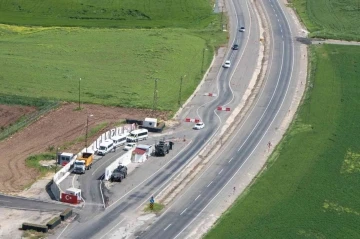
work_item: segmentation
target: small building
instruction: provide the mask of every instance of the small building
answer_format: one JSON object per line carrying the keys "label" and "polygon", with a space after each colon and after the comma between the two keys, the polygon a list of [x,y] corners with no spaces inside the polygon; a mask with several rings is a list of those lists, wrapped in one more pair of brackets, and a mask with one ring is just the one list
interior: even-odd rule
{"label": "small building", "polygon": [[144,162],[148,159],[148,155],[146,154],[146,150],[139,148],[135,148],[133,152],[134,156],[134,163],[140,163]]}
{"label": "small building", "polygon": [[77,196],[77,200],[80,201],[82,200],[81,193],[81,189],[75,188],[68,188],[65,193],[68,194],[72,195]]}
{"label": "small building", "polygon": [[73,159],[74,155],[75,154],[69,153],[64,153],[66,152],[62,153],[59,155],[58,156],[58,164],[65,166],[67,164]]}
{"label": "small building", "polygon": [[145,118],[144,122],[143,120],[143,125],[141,126],[146,127],[151,127],[156,128],[157,126],[157,119],[155,118]]}
{"label": "small building", "polygon": [[153,152],[153,147],[154,149],[153,145],[148,145],[140,144],[136,146],[136,149],[140,149],[145,150],[146,155],[151,156]]}

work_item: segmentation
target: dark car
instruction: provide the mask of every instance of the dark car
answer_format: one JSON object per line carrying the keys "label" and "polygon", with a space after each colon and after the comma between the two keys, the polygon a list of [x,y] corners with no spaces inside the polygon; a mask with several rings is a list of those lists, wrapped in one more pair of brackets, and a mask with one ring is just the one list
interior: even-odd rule
{"label": "dark car", "polygon": [[245,32],[245,27],[240,27],[239,31],[241,32]]}
{"label": "dark car", "polygon": [[234,50],[238,50],[239,49],[239,45],[238,44],[234,44],[232,48]]}
{"label": "dark car", "polygon": [[111,180],[112,182],[116,181],[120,182],[124,179],[126,178],[127,174],[127,167],[120,165],[119,167],[114,170],[111,176]]}

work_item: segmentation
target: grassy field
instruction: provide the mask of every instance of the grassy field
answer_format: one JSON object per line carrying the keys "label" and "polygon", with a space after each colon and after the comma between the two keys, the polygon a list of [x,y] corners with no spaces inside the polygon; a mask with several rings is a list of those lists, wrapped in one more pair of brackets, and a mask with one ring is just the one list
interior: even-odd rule
{"label": "grassy field", "polygon": [[214,50],[214,46],[225,39],[225,34],[219,34],[210,27],[203,30],[165,29],[152,30],[120,29],[103,29],[69,28],[53,27],[49,28],[39,27],[20,27],[5,25],[0,25],[0,64],[2,68],[0,75],[1,88],[0,93],[34,97],[32,96],[69,101],[78,101],[79,87],[79,79],[81,78],[80,92],[82,102],[110,105],[132,107],[151,108],[153,103],[154,78],[158,78],[158,109],[173,110],[177,107],[178,93],[180,85],[180,77],[186,75],[182,87],[182,98],[183,102],[191,94],[201,78],[202,60],[204,52],[204,65],[209,65]]}
{"label": "grassy field", "polygon": [[301,107],[297,118],[290,128],[284,139],[268,161],[267,170],[258,177],[254,184],[233,206],[229,211],[225,213],[214,228],[204,237],[208,239],[223,238],[229,239],[236,238],[352,238],[360,238],[360,202],[360,145],[358,141],[360,133],[359,121],[360,87],[359,75],[360,69],[360,47],[349,46],[325,45],[323,46],[312,46],[312,75],[307,94]]}
{"label": "grassy field", "polygon": [[124,28],[163,28],[161,27],[201,28],[205,27],[211,22],[214,17],[212,13],[212,7],[209,0],[136,0],[104,0],[100,1],[88,0],[15,0],[0,0],[0,23],[20,25],[59,26],[109,27]]}
{"label": "grassy field", "polygon": [[311,32],[310,37],[330,38],[334,39],[355,40],[360,41],[360,0],[290,0],[293,6],[310,32]]}

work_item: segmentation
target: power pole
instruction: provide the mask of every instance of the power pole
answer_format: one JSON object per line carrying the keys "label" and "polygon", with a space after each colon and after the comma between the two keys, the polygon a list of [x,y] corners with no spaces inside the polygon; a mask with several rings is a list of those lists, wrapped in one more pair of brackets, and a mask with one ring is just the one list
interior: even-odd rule
{"label": "power pole", "polygon": [[201,73],[205,72],[204,71],[204,60],[205,48],[203,48],[203,50],[202,54],[203,52],[202,57],[202,66]]}
{"label": "power pole", "polygon": [[154,113],[157,107],[158,91],[157,83],[158,79],[155,79],[154,95],[153,102],[153,111]]}
{"label": "power pole", "polygon": [[182,90],[183,76],[181,76],[180,83],[179,93],[178,104],[179,108],[181,105],[181,96]]}
{"label": "power pole", "polygon": [[221,29],[223,32],[223,8],[224,8],[222,5],[221,18]]}

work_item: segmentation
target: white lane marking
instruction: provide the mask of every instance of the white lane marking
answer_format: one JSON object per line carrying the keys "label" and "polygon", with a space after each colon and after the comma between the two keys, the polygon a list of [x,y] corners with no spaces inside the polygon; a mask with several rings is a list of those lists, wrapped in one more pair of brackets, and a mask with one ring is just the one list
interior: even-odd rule
{"label": "white lane marking", "polygon": [[102,179],[100,181],[100,191],[102,199],[104,210],[106,207],[103,194],[102,189],[102,187],[101,186],[103,181],[102,181],[105,175],[103,175]]}
{"label": "white lane marking", "polygon": [[[116,157],[120,157],[122,156],[117,156],[116,154],[106,160],[95,169],[92,173],[92,175],[94,175],[96,171],[100,168],[101,168],[101,166],[108,162],[110,160]],[[102,156],[101,160],[103,158]]]}
{"label": "white lane marking", "polygon": [[196,201],[201,195],[200,193],[195,199],[194,201]]}
{"label": "white lane marking", "polygon": [[59,239],[64,232],[70,224],[68,224],[62,231],[57,238],[58,239]]}
{"label": "white lane marking", "polygon": [[[198,178],[191,183],[189,187],[187,187],[184,193],[180,195],[178,199],[177,200],[181,199],[197,181],[203,177],[203,176],[220,157],[222,154],[226,149],[226,147],[224,147],[224,149],[218,154],[219,156],[208,165],[208,167],[202,172]],[[229,144],[235,139],[246,123],[249,119],[256,107],[252,107],[251,111],[249,113],[241,125],[231,139],[230,138]],[[271,59],[269,65],[269,71],[272,69],[274,56],[275,44],[272,44]],[[255,105],[257,105],[265,91],[265,87],[263,87],[259,96],[256,101]],[[173,204],[172,204],[161,214],[159,218],[160,218],[167,213],[167,211],[171,209]],[[271,28],[271,34],[273,40],[274,38],[274,34],[272,30],[273,28],[271,24],[269,24],[270,30]],[[269,74],[264,82],[265,86],[267,84],[269,79]],[[265,12],[266,15],[268,19],[270,19],[267,13]],[[146,201],[144,203],[148,201],[146,199]],[[245,3],[248,4],[248,2]]]}
{"label": "white lane marking", "polygon": [[277,18],[278,23],[279,21],[279,19]]}
{"label": "white lane marking", "polygon": [[234,157],[233,157],[229,160],[229,164],[233,159]]}
{"label": "white lane marking", "polygon": [[267,112],[272,102],[278,87],[280,80],[282,70],[284,61],[284,42],[282,42],[282,58],[280,70],[280,74],[279,74],[275,88],[271,97],[264,111],[254,127],[253,128],[250,133],[245,140],[238,150],[239,151],[240,151],[248,140],[251,135],[252,137],[252,135],[254,131],[257,127]]}
{"label": "white lane marking", "polygon": [[223,169],[221,169],[221,171],[217,174],[220,175],[222,173]]}
{"label": "white lane marking", "polygon": [[186,208],[179,214],[181,215],[188,209]]}
{"label": "white lane marking", "polygon": [[[200,211],[191,222],[177,234],[174,238],[175,239],[194,222],[197,218],[210,204],[222,191],[229,183],[233,178],[239,172],[242,167],[250,157],[258,146],[264,137],[275,119],[280,111],[281,108],[284,102],[288,92],[292,79],[294,64],[295,54],[293,54],[292,69],[291,71],[290,80],[283,99],[280,106],[275,115],[275,116],[266,130],[262,137],[258,142],[258,143],[253,150],[246,160],[243,163],[240,167],[235,173],[229,180],[225,186],[220,190],[210,202]],[[293,35],[292,31],[289,24],[288,20],[285,14],[285,19],[289,28],[290,34]],[[292,44],[293,53],[294,53],[294,44]],[[281,7],[282,11],[284,10]]]}
{"label": "white lane marking", "polygon": [[0,200],[2,202],[6,202],[10,203],[10,201],[2,200]]}
{"label": "white lane marking", "polygon": [[280,25],[280,30],[282,33],[282,29]]}
{"label": "white lane marking", "polygon": [[123,219],[113,227],[101,237],[98,239],[101,239],[105,237],[107,235],[113,230],[121,223],[125,220],[125,218]]}
{"label": "white lane marking", "polygon": [[[143,180],[143,181],[126,193],[112,204],[107,207],[107,209],[109,208],[122,199],[134,190],[145,182],[152,177],[162,169],[165,167],[171,162],[185,149],[191,144],[192,140],[191,140],[188,145],[178,152],[178,154],[176,154],[170,161],[166,163],[160,168],[147,178]],[[148,201],[147,199],[146,202]]]}
{"label": "white lane marking", "polygon": [[206,186],[208,187],[214,182],[212,181]]}
{"label": "white lane marking", "polygon": [[[232,75],[231,73],[230,79],[228,84],[232,94],[232,99],[228,102],[223,105],[224,106],[226,106],[233,102],[233,101],[235,98],[231,84],[233,77],[235,73],[235,69],[237,68],[240,63],[241,59],[242,59],[248,44],[250,37],[251,33],[252,23],[250,11],[248,4],[247,3],[247,8],[249,15],[250,20],[249,27],[249,31],[248,31],[246,43],[244,47],[241,55],[240,56],[239,60],[236,65],[235,67],[236,68],[232,70]],[[234,10],[235,8],[233,1],[231,1],[232,5]],[[237,26],[238,24],[238,18],[237,20]],[[233,43],[235,43],[235,38]]]}
{"label": "white lane marking", "polygon": [[147,226],[145,229],[145,232],[149,227],[151,226]]}
{"label": "white lane marking", "polygon": [[75,178],[77,175],[76,173],[73,177],[72,182],[72,187],[75,188],[74,184]]}
{"label": "white lane marking", "polygon": [[164,227],[164,231],[165,231],[173,224],[169,224],[165,229]]}

